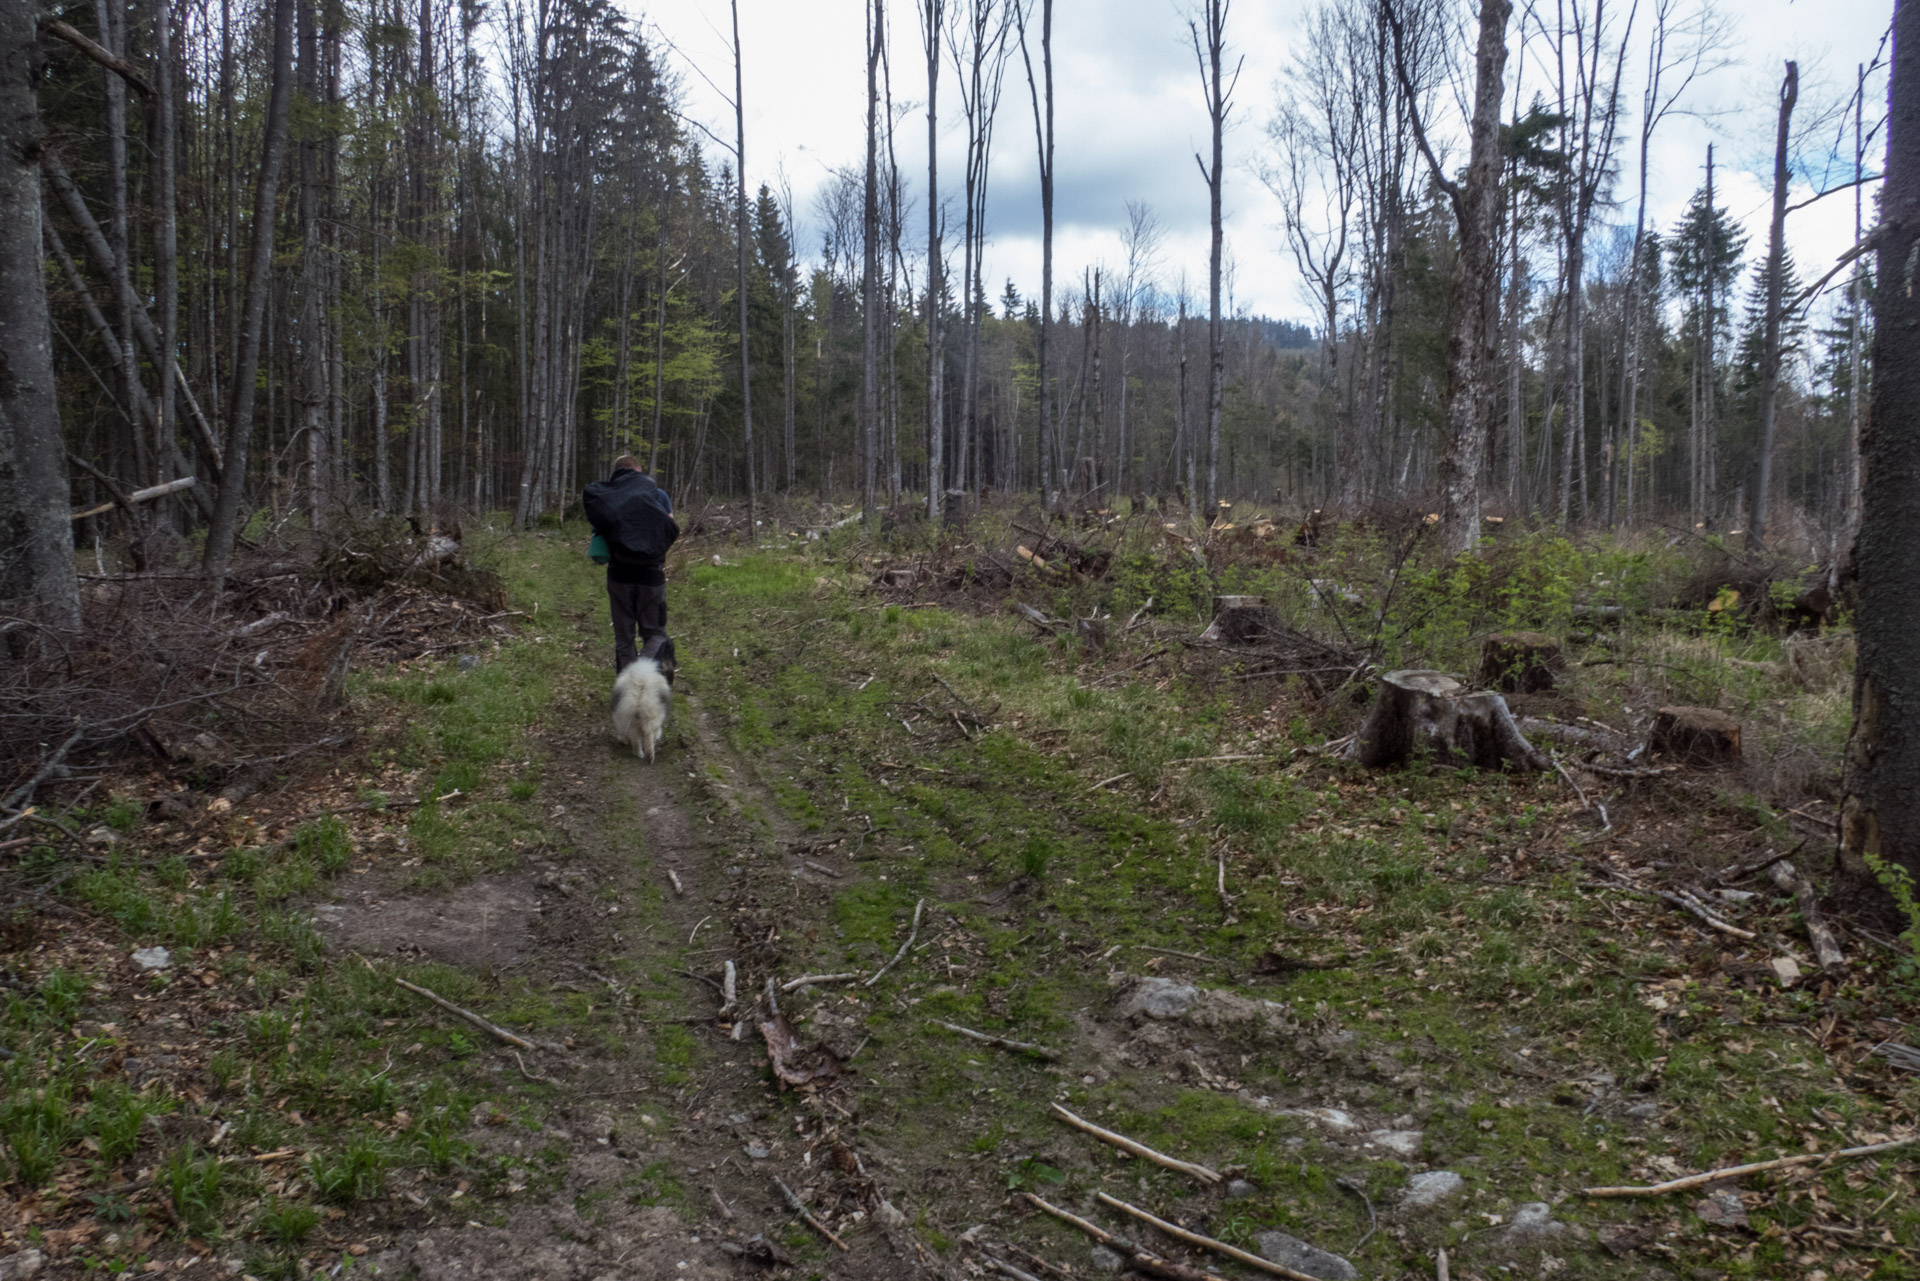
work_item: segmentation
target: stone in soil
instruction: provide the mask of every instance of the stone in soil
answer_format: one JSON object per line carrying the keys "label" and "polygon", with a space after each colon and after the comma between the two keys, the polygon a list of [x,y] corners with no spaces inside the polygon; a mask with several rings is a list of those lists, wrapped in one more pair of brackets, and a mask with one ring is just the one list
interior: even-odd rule
{"label": "stone in soil", "polygon": [[1251,1198],[1257,1194],[1257,1190],[1253,1184],[1246,1180],[1236,1178],[1227,1183],[1226,1194],[1229,1199],[1235,1200]]}
{"label": "stone in soil", "polygon": [[1417,1156],[1423,1143],[1423,1132],[1418,1130],[1375,1130],[1366,1135],[1369,1144],[1386,1149],[1401,1157],[1410,1159]]}
{"label": "stone in soil", "polygon": [[1326,1281],[1352,1281],[1359,1273],[1348,1260],[1300,1240],[1284,1232],[1269,1230],[1257,1234],[1255,1238],[1259,1255],[1268,1261]]}
{"label": "stone in soil", "polygon": [[1454,1171],[1436,1170],[1416,1174],[1410,1177],[1399,1202],[1403,1208],[1416,1209],[1430,1208],[1462,1193],[1465,1187],[1463,1177]]}
{"label": "stone in soil", "polygon": [[167,948],[156,946],[134,950],[131,955],[132,963],[142,971],[160,971],[172,967],[172,958]]}
{"label": "stone in soil", "polygon": [[1118,1274],[1126,1267],[1126,1261],[1122,1256],[1102,1245],[1094,1245],[1091,1250],[1092,1265],[1096,1271]]}
{"label": "stone in soil", "polygon": [[1559,1235],[1567,1231],[1567,1225],[1552,1219],[1551,1207],[1545,1202],[1522,1203],[1514,1210],[1508,1229],[1504,1235],[1506,1240],[1513,1243],[1531,1242]]}

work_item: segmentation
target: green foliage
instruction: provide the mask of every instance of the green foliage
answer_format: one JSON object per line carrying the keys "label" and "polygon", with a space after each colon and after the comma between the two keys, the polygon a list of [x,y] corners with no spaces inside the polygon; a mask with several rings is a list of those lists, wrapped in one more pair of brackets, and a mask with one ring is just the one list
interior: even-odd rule
{"label": "green foliage", "polygon": [[227,1169],[216,1157],[201,1152],[195,1143],[190,1142],[169,1152],[160,1169],[157,1181],[167,1194],[176,1215],[188,1231],[200,1235],[211,1235],[217,1232],[228,1187]]}
{"label": "green foliage", "polygon": [[29,1188],[43,1186],[51,1177],[62,1150],[72,1135],[73,1121],[69,1088],[63,1080],[49,1081],[39,1088],[16,1093],[0,1107],[0,1135],[4,1135],[13,1162],[15,1178]]}
{"label": "green foliage", "polygon": [[320,1198],[330,1204],[346,1206],[378,1194],[384,1189],[387,1170],[387,1155],[374,1140],[364,1135],[355,1135],[342,1147],[332,1152],[311,1156],[307,1164],[308,1174]]}

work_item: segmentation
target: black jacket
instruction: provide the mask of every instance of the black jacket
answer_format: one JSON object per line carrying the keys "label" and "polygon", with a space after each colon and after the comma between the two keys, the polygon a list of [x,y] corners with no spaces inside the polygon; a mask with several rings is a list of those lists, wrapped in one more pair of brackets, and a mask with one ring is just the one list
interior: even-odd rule
{"label": "black jacket", "polygon": [[666,498],[652,477],[630,469],[621,469],[605,480],[586,485],[582,503],[593,530],[607,541],[611,555],[608,571],[610,580],[618,582],[663,584],[663,560],[681,532],[669,513]]}

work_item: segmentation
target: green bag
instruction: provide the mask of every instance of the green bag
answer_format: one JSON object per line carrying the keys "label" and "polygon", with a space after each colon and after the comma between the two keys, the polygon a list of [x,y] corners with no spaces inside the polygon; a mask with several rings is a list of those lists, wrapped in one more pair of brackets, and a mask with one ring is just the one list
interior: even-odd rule
{"label": "green bag", "polygon": [[591,539],[589,550],[589,558],[597,565],[606,565],[610,562],[611,556],[610,548],[605,538],[596,532]]}

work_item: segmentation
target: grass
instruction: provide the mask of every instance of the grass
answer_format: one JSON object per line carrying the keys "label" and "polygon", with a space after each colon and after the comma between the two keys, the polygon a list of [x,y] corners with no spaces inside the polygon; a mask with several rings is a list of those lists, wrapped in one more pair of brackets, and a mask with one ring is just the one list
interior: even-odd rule
{"label": "grass", "polygon": [[[1248,1245],[1253,1227],[1299,1225],[1333,1245],[1365,1232],[1366,1211],[1333,1180],[1353,1172],[1351,1150],[1249,1098],[1310,1100],[1385,1117],[1410,1113],[1431,1157],[1466,1172],[1473,1207],[1499,1213],[1546,1190],[1635,1179],[1654,1157],[1689,1169],[1794,1150],[1895,1123],[1904,1104],[1854,1089],[1797,1028],[1818,1013],[1809,995],[1722,981],[1712,951],[1649,936],[1674,925],[1656,916],[1622,937],[1619,900],[1535,864],[1539,843],[1560,841],[1574,807],[1556,777],[1503,778],[1428,767],[1382,777],[1324,764],[1285,769],[1284,751],[1340,729],[1216,686],[1095,685],[1076,657],[1012,618],[869,605],[821,559],[747,554],[693,567],[676,603],[701,643],[682,645],[682,670],[799,831],[838,811],[870,819],[886,872],[838,891],[819,966],[872,963],[891,953],[916,896],[931,892],[948,918],[937,975],[894,977],[866,1013],[886,1079],[914,1084],[888,1100],[889,1143],[969,1169],[991,1162],[1013,1186],[1056,1168],[1072,1190],[1092,1185],[1110,1162],[1063,1143],[1042,1118],[1063,1083],[1043,1070],[920,1033],[930,1017],[1039,1041],[1075,1035],[1070,1011],[1101,1008],[1108,965],[1138,973],[1158,963],[1145,947],[1211,956],[1192,978],[1284,1003],[1308,1026],[1357,1031],[1367,1054],[1250,1045],[1221,1059],[1232,1088],[1168,1088],[1178,1066],[1064,1084],[1070,1103],[1166,1150],[1248,1168],[1260,1195],[1235,1207],[1222,1235]],[[1653,599],[1658,557],[1549,544],[1508,556],[1476,582],[1427,573],[1383,630],[1385,664],[1438,653],[1441,665],[1471,666],[1475,634],[1496,626],[1567,627],[1574,601],[1601,577],[1626,599]],[[1836,713],[1831,691],[1790,691],[1724,659],[1768,656],[1766,640],[1731,632],[1634,638],[1633,655],[1677,668],[1659,692],[1813,726],[1808,741],[1825,751]],[[1899,1187],[1885,1167],[1812,1179],[1818,1205],[1845,1215],[1870,1212]],[[936,676],[974,708],[994,708],[994,731],[965,738],[939,722],[950,702]],[[1123,609],[1170,584],[1123,580],[1106,600],[1051,601],[1053,610]],[[1603,711],[1631,696],[1625,664],[1600,664],[1585,687]],[[1737,1275],[1766,1252],[1716,1235],[1704,1257]],[[1875,1220],[1908,1246],[1920,1238],[1920,1216],[1895,1198]],[[1595,1227],[1639,1208],[1568,1201],[1555,1214]],[[1410,1167],[1384,1160],[1364,1169],[1378,1200],[1389,1200]],[[1773,1211],[1785,1226],[1806,1222],[1817,1201],[1789,1190]],[[1363,1252],[1375,1269],[1415,1264],[1386,1236]],[[1176,1202],[1188,1194],[1173,1176],[1141,1172],[1151,1194]],[[1619,1118],[1634,1101],[1652,1102],[1663,1121],[1649,1128]],[[1249,578],[1215,587],[1281,594],[1278,579]],[[1269,952],[1303,964],[1257,979]],[[1262,762],[1188,763],[1192,757],[1260,753]],[[1342,552],[1354,566],[1380,563],[1377,547]],[[1012,886],[1007,906],[983,906],[986,891]],[[1122,786],[1091,793],[1090,783],[1125,772]],[[1216,890],[1223,851],[1231,902]],[[1572,1275],[1609,1275],[1590,1257]],[[1826,1120],[1844,1098],[1846,1125]]]}

